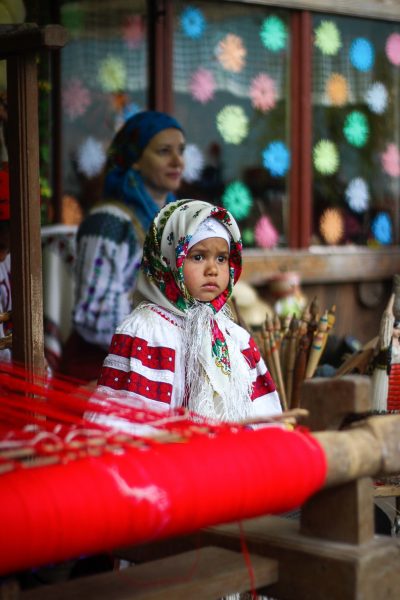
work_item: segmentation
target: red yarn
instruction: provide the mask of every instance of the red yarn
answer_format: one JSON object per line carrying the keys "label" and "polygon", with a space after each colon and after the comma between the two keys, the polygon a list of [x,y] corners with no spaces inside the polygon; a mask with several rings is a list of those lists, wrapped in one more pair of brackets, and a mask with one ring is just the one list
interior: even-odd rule
{"label": "red yarn", "polygon": [[125,448],[121,454],[106,453],[96,458],[85,458],[60,465],[17,469],[0,477],[0,574],[56,562],[79,556],[191,532],[210,525],[244,519],[270,513],[280,513],[299,506],[323,485],[326,474],[326,460],[323,450],[314,438],[304,431],[288,431],[275,426],[256,430],[223,431],[213,436],[198,436],[183,443],[156,444],[151,442],[146,446]]}

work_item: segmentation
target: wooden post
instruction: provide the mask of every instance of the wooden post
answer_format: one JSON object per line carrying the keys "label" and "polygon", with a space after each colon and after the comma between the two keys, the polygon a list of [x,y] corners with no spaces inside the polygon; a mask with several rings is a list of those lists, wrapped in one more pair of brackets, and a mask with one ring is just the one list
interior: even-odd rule
{"label": "wooden post", "polygon": [[26,24],[18,26],[0,26],[0,59],[7,59],[7,79],[9,142],[8,152],[9,156],[11,211],[11,256],[13,323],[13,359],[30,371],[42,373],[44,369],[44,353],[40,211],[38,108],[38,90],[36,56],[37,50],[42,47],[59,48],[65,44],[67,39],[66,31],[58,25],[50,25],[40,30],[36,25]]}

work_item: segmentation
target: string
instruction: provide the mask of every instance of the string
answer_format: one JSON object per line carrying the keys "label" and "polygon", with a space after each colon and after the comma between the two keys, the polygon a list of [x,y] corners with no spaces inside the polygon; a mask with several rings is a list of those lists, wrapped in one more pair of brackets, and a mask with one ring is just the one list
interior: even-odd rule
{"label": "string", "polygon": [[[323,449],[305,429],[289,431],[277,425],[251,430],[248,426],[221,424],[183,412],[167,415],[148,410],[142,403],[122,407],[119,400],[102,396],[93,402],[86,391],[77,390],[67,382],[41,380],[18,370],[14,372],[0,369],[1,419],[5,413],[12,423],[21,423],[7,430],[6,420],[0,433],[0,521],[0,575],[66,560],[79,556],[111,551],[115,548],[191,533],[216,524],[237,521],[262,515],[286,512],[302,504],[323,485],[326,475],[326,461]],[[91,401],[90,410],[119,412],[140,424],[154,423],[156,433],[152,438],[124,433],[84,419],[84,410]]]}

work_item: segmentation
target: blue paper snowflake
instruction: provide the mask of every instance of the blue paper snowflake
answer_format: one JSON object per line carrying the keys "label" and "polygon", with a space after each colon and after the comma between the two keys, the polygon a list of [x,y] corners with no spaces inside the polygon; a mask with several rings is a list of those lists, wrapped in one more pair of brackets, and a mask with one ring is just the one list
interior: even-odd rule
{"label": "blue paper snowflake", "polygon": [[136,103],[132,102],[133,103],[130,103],[125,106],[124,107],[122,111],[122,116],[125,122],[127,120],[134,115],[142,110]]}
{"label": "blue paper snowflake", "polygon": [[373,46],[371,42],[365,38],[360,37],[355,39],[352,43],[349,52],[350,60],[352,64],[357,70],[365,72],[370,70],[373,67],[375,59],[375,51]]}
{"label": "blue paper snowflake", "polygon": [[203,34],[205,29],[206,23],[203,13],[200,9],[189,6],[184,9],[181,15],[181,24],[183,32],[186,36],[192,39],[199,39]]}
{"label": "blue paper snowflake", "polygon": [[290,154],[285,144],[280,141],[276,141],[270,143],[264,150],[262,154],[263,162],[264,167],[269,171],[272,176],[284,176],[286,173],[290,165]]}
{"label": "blue paper snowflake", "polygon": [[382,244],[388,244],[392,243],[392,223],[390,218],[387,213],[382,212],[377,214],[373,221],[371,225],[371,229],[375,239]]}

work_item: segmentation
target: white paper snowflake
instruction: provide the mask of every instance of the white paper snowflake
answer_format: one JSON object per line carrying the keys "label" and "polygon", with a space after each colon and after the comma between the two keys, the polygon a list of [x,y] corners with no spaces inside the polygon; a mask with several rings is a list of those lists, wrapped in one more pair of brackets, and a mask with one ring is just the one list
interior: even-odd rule
{"label": "white paper snowflake", "polygon": [[88,137],[79,147],[77,153],[77,160],[78,170],[87,177],[90,178],[94,177],[100,173],[106,161],[106,155],[101,142],[92,137]]}
{"label": "white paper snowflake", "polygon": [[189,183],[197,180],[201,174],[204,164],[204,159],[203,155],[201,151],[196,145],[192,144],[188,144],[185,149],[184,154],[184,163],[185,165],[183,173],[183,179]]}
{"label": "white paper snowflake", "polygon": [[369,202],[369,191],[368,186],[365,180],[361,178],[354,178],[349,184],[346,189],[345,194],[346,200],[352,210],[358,213],[366,212]]}
{"label": "white paper snowflake", "polygon": [[378,82],[374,82],[368,89],[365,95],[365,100],[368,106],[371,111],[377,114],[383,114],[387,108],[388,100],[388,92],[384,84]]}

